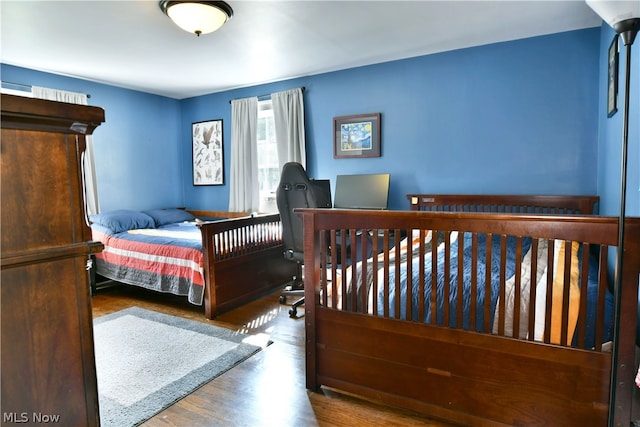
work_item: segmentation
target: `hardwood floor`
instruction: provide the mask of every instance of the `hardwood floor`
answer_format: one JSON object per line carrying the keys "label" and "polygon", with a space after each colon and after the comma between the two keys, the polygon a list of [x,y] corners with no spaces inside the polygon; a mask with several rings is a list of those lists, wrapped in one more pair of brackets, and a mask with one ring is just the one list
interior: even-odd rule
{"label": "hardwood floor", "polygon": [[97,317],[132,306],[136,306],[240,331],[252,335],[265,334],[274,342],[270,346],[194,392],[141,425],[148,427],[248,426],[252,427],[271,426],[421,426],[447,427],[453,425],[427,419],[415,413],[364,400],[328,389],[316,393],[306,390],[304,372],[304,318],[292,319],[288,317],[288,306],[278,303],[279,292],[266,296],[254,302],[219,316],[213,322],[205,319],[202,308],[189,304],[185,298],[162,294],[127,286],[116,286],[99,291],[93,298],[93,315]]}

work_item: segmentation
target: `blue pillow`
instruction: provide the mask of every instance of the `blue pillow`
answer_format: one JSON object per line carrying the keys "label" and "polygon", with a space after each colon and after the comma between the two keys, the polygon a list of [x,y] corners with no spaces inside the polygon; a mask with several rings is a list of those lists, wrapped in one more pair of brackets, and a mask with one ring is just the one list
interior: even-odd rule
{"label": "blue pillow", "polygon": [[90,221],[107,228],[114,233],[119,233],[134,229],[155,228],[155,224],[154,219],[145,213],[128,210],[115,210],[106,212],[91,216]]}
{"label": "blue pillow", "polygon": [[193,221],[197,218],[190,213],[182,209],[172,208],[167,209],[159,209],[147,210],[143,212],[155,220],[155,226],[158,227],[168,224],[173,223],[178,223],[188,221]]}

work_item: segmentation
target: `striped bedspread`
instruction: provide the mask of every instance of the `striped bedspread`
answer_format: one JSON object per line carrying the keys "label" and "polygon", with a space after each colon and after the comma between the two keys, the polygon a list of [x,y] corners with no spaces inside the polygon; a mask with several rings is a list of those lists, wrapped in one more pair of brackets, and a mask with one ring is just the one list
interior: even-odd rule
{"label": "striped bedspread", "polygon": [[92,225],[93,239],[102,242],[106,248],[96,256],[96,272],[104,277],[124,283],[171,294],[187,296],[189,302],[198,305],[202,305],[204,293],[203,259],[201,233],[194,223],[175,223],[153,229],[133,230],[115,234],[96,224]]}

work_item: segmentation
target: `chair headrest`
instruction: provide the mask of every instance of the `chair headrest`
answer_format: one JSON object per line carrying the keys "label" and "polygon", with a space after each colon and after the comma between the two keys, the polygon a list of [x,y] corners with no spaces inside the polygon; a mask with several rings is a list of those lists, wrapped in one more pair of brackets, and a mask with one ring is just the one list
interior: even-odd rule
{"label": "chair headrest", "polygon": [[[283,166],[280,179],[280,185],[292,184],[299,185],[304,184],[309,182],[308,176],[305,170],[301,164],[297,162],[288,162]],[[303,188],[296,188],[299,189],[305,189]]]}

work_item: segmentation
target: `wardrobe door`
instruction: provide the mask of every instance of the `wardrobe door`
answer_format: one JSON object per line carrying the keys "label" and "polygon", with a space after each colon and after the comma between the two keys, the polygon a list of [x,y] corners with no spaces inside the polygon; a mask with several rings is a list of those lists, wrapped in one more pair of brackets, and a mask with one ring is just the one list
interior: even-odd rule
{"label": "wardrobe door", "polygon": [[2,231],[0,244],[1,266],[0,288],[1,292],[1,394],[3,423],[55,423],[60,425],[99,426],[99,417],[91,309],[87,263],[91,255],[102,250],[102,243],[90,241],[90,230],[85,220],[80,161],[85,149],[85,133],[92,132],[104,119],[104,111],[100,108],[3,95],[1,100],[2,118],[0,177],[1,204],[0,215]]}

